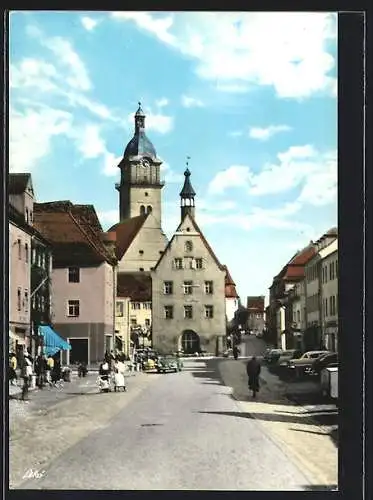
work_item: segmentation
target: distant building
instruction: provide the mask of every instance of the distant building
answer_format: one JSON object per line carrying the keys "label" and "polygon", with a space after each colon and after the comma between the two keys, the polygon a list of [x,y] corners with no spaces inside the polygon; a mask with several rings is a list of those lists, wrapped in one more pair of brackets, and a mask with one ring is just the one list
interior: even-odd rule
{"label": "distant building", "polygon": [[315,244],[316,251],[314,256],[308,262],[305,267],[306,316],[306,328],[303,341],[306,349],[316,349],[325,347],[324,343],[322,324],[323,324],[322,279],[323,268],[322,261],[324,255],[328,255],[326,248],[336,240],[338,236],[336,228],[332,228],[319,239]]}
{"label": "distant building", "polygon": [[321,260],[321,298],[322,312],[321,316],[322,326],[322,336],[324,345],[331,351],[338,351],[338,239],[336,238],[319,251]]}
{"label": "distant building", "polygon": [[201,351],[214,352],[223,350],[226,327],[226,306],[225,297],[226,269],[221,264],[195,221],[195,193],[190,182],[190,172],[186,168],[184,185],[180,193],[181,203],[181,221],[170,241],[151,274],[152,280],[153,328],[152,327],[153,346],[160,351],[169,352],[181,350],[186,353],[193,353]]}
{"label": "distant building", "polygon": [[247,324],[246,328],[251,332],[256,333],[262,333],[265,327],[265,296],[248,296],[246,306],[248,315]]}
{"label": "distant building", "polygon": [[237,292],[235,283],[232,278],[227,266],[222,266],[226,269],[225,282],[225,293],[226,315],[226,321],[228,328],[232,323],[235,316],[235,312],[237,311],[239,302],[239,297]]}
{"label": "distant building", "polygon": [[51,242],[53,254],[52,282],[53,286],[52,305],[52,318],[54,329],[71,343],[72,349],[63,353],[63,360],[72,363],[79,361],[94,363],[102,360],[105,350],[114,349],[114,329],[116,280],[115,233],[103,233],[93,205],[75,205],[68,201],[40,203],[34,204],[34,222],[41,234]]}
{"label": "distant building", "polygon": [[285,349],[289,349],[293,347],[295,342],[294,335],[298,333],[291,327],[293,315],[292,306],[292,302],[289,298],[289,291],[293,288],[295,284],[302,281],[305,275],[305,266],[316,253],[315,244],[311,241],[309,245],[297,252],[283,268],[278,275],[274,277],[270,290],[267,324],[268,330],[268,340],[279,347]]}

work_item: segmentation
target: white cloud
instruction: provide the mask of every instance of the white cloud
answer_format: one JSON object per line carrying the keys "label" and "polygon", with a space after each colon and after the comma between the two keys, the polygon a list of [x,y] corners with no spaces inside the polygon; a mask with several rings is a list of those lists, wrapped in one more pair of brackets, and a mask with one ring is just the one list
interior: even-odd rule
{"label": "white cloud", "polygon": [[86,30],[91,31],[99,24],[99,20],[86,16],[85,16],[81,18],[81,22],[83,26]]}
{"label": "white cloud", "polygon": [[9,167],[11,172],[19,172],[32,171],[37,165],[38,161],[50,153],[52,139],[57,136],[62,135],[68,136],[71,131],[73,118],[71,114],[60,110],[46,107],[39,108],[38,110],[29,108],[22,112],[20,112],[11,107],[10,109],[9,132]]}
{"label": "white cloud", "polygon": [[105,141],[101,138],[100,126],[92,124],[86,124],[83,129],[79,130],[76,143],[77,144],[77,148],[81,153],[84,158],[89,159],[93,159],[98,157],[106,153],[106,146]]}
{"label": "white cloud", "polygon": [[181,98],[182,106],[187,108],[194,107],[203,107],[204,105],[202,101],[196,98],[187,96],[183,94]]}
{"label": "white cloud", "polygon": [[161,166],[161,172],[164,177],[164,181],[168,184],[181,184],[184,180],[184,176],[174,171],[167,162],[163,162]]}
{"label": "white cloud", "polygon": [[[159,110],[159,112],[154,113],[150,110],[144,110],[146,117],[145,123],[146,129],[155,131],[161,134],[165,134],[170,132],[173,128],[173,117],[163,114]],[[129,122],[132,126],[134,122],[134,113],[130,113],[128,116],[128,124]]]}
{"label": "white cloud", "polygon": [[169,100],[166,98],[162,98],[156,101],[156,106],[160,108],[167,106],[169,104]]}
{"label": "white cloud", "polygon": [[255,173],[247,166],[232,166],[223,171],[217,173],[209,185],[209,193],[214,194],[222,194],[228,189],[233,187],[245,189],[252,196],[260,196],[280,193],[289,191],[295,188],[300,188],[300,193],[296,202],[300,204],[324,205],[335,201],[337,192],[337,161],[335,152],[321,153],[310,145],[292,146],[286,151],[278,154],[278,163],[266,164],[259,173]]}
{"label": "white cloud", "polygon": [[58,89],[58,73],[54,65],[51,64],[39,59],[27,58],[20,61],[19,65],[10,64],[9,82],[10,88],[21,89],[28,87],[34,87],[38,89],[42,92],[47,92]]}
{"label": "white cloud", "polygon": [[248,183],[252,175],[248,166],[232,165],[227,169],[216,174],[216,175],[210,183],[209,185],[208,192],[211,194],[216,194],[223,193],[227,189],[233,187],[240,187]]}
{"label": "white cloud", "polygon": [[200,78],[214,82],[219,90],[243,92],[257,85],[272,86],[279,97],[300,99],[308,97],[317,92],[325,92],[335,96],[335,78],[329,74],[336,64],[334,58],[328,51],[328,43],[336,38],[336,15],[331,13],[293,12],[270,13],[236,12],[204,12],[164,14],[143,12],[124,12],[113,14],[114,18],[125,21],[133,21],[142,29],[147,31],[163,42],[196,61],[196,72]]}
{"label": "white cloud", "polygon": [[292,130],[290,129],[292,128],[286,125],[271,125],[269,126],[264,128],[258,127],[252,127],[249,132],[249,136],[254,139],[265,141],[267,140],[278,133],[288,131]]}
{"label": "white cloud", "polygon": [[117,156],[110,152],[106,151],[103,157],[103,170],[104,175],[109,176],[118,176],[119,172],[118,166],[122,158]]}

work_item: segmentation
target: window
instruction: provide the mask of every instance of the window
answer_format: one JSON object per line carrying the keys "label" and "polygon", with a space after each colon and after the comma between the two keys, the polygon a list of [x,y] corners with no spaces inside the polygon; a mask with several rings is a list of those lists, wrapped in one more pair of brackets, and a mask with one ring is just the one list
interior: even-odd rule
{"label": "window", "polygon": [[211,305],[205,305],[205,318],[213,318],[213,306]]}
{"label": "window", "polygon": [[151,302],[144,302],[143,304],[143,308],[147,310],[151,310]]}
{"label": "window", "polygon": [[33,213],[34,212],[30,211],[30,217],[29,218],[31,224],[33,221]]}
{"label": "window", "polygon": [[329,264],[329,279],[332,280],[334,279],[334,262],[333,262]]}
{"label": "window", "polygon": [[144,251],[143,250],[139,250],[139,254],[142,255],[144,254]]}
{"label": "window", "polygon": [[80,281],[80,269],[77,267],[69,267],[68,270],[68,281],[71,283],[79,283]]}
{"label": "window", "polygon": [[142,272],[144,271],[144,268],[139,268],[139,271]]}
{"label": "window", "polygon": [[146,318],[145,321],[145,325],[148,329],[150,326],[150,319]]}
{"label": "window", "polygon": [[164,294],[169,294],[169,295],[173,294],[173,282],[171,281],[164,281]]}
{"label": "window", "polygon": [[335,262],[335,270],[336,278],[338,278],[338,258]]}
{"label": "window", "polygon": [[190,232],[190,228],[188,226],[186,229],[187,232]]}
{"label": "window", "polygon": [[148,214],[152,212],[152,206],[148,205],[147,208],[147,212]]}
{"label": "window", "polygon": [[145,194],[145,197],[148,197],[148,192],[143,193]]}
{"label": "window", "polygon": [[205,293],[208,294],[213,294],[213,282],[211,281],[205,281]]}
{"label": "window", "polygon": [[180,258],[175,258],[174,261],[174,267],[177,269],[183,269],[183,260]]}
{"label": "window", "polygon": [[130,320],[130,324],[132,327],[137,326],[137,318],[135,317],[131,317]]}
{"label": "window", "polygon": [[25,259],[27,263],[29,260],[29,250],[27,242],[25,245]]}
{"label": "window", "polygon": [[78,300],[69,300],[68,303],[68,316],[71,317],[78,317],[80,314],[80,301]]}
{"label": "window", "polygon": [[25,290],[24,293],[24,308],[25,312],[28,312],[28,303],[29,301],[28,290]]}
{"label": "window", "polygon": [[22,288],[18,287],[17,294],[17,310],[20,311],[21,311],[21,289]]}
{"label": "window", "polygon": [[298,309],[297,314],[297,319],[299,323],[300,321],[300,312]]}
{"label": "window", "polygon": [[41,296],[41,310],[44,311],[45,309],[45,297],[43,296]]}
{"label": "window", "polygon": [[187,295],[191,295],[193,292],[193,282],[191,281],[184,281],[183,286],[184,293],[183,291],[183,293]]}
{"label": "window", "polygon": [[140,310],[141,306],[142,305],[138,302],[131,302],[131,309],[136,310]]}
{"label": "window", "polygon": [[142,205],[140,207],[140,215],[144,215],[145,213],[145,207],[146,206]]}
{"label": "window", "polygon": [[338,312],[338,295],[336,295],[335,298],[335,313],[337,316]]}
{"label": "window", "polygon": [[193,317],[193,310],[191,305],[185,305],[184,308],[184,318],[188,319],[192,319]]}
{"label": "window", "polygon": [[187,252],[191,252],[193,250],[193,246],[192,242],[188,240],[188,241],[185,242],[185,251]]}
{"label": "window", "polygon": [[169,305],[165,306],[164,307],[164,315],[165,319],[172,319],[173,317],[173,306]]}
{"label": "window", "polygon": [[29,211],[27,207],[26,209],[26,215],[25,217],[27,225],[29,222]]}
{"label": "window", "polygon": [[124,303],[122,302],[116,302],[116,316],[119,317],[123,317],[124,315]]}
{"label": "window", "polygon": [[197,258],[195,259],[196,269],[202,269],[203,267],[203,263],[202,258]]}
{"label": "window", "polygon": [[18,257],[20,261],[22,257],[21,244],[21,240],[19,239],[17,240],[18,248]]}

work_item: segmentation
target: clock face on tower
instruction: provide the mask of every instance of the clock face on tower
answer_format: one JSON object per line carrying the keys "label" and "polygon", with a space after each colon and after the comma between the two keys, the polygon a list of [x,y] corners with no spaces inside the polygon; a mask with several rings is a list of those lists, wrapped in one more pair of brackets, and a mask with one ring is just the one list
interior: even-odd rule
{"label": "clock face on tower", "polygon": [[140,161],[140,165],[145,168],[150,166],[150,165],[149,161],[145,159],[141,159]]}

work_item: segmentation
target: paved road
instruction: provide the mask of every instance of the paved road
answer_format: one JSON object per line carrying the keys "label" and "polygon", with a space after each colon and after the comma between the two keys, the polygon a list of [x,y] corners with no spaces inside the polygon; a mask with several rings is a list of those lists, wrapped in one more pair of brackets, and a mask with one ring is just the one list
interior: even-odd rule
{"label": "paved road", "polygon": [[265,342],[261,339],[258,338],[254,335],[242,335],[242,341],[240,345],[240,357],[262,356],[265,350],[266,346]]}
{"label": "paved road", "polygon": [[[230,397],[230,389],[222,384],[215,370],[207,368],[208,362],[201,360],[185,361],[185,369],[182,373],[162,375],[148,375],[158,377],[124,408],[120,411],[112,421],[80,441],[50,463],[43,466],[45,472],[42,478],[25,481],[20,487],[24,489],[114,489],[171,490],[186,489],[209,490],[296,490],[307,489],[308,482],[302,472],[290,460],[278,444],[269,437],[257,421],[246,418],[237,402]],[[105,411],[105,399],[107,395],[103,394],[96,397],[102,398],[101,411]],[[119,398],[127,396],[118,393]],[[81,404],[77,398],[77,405]]]}

